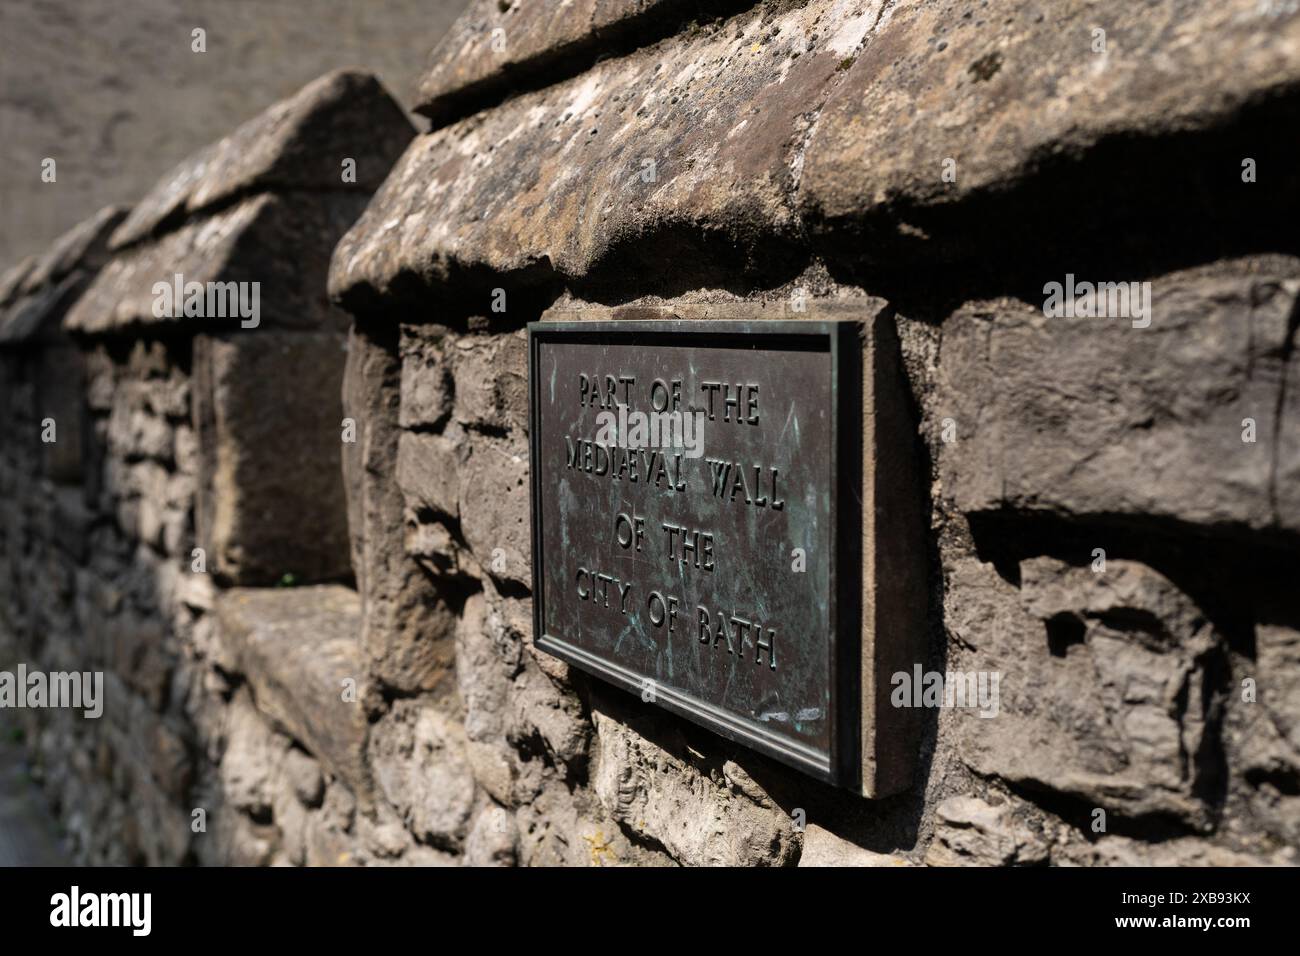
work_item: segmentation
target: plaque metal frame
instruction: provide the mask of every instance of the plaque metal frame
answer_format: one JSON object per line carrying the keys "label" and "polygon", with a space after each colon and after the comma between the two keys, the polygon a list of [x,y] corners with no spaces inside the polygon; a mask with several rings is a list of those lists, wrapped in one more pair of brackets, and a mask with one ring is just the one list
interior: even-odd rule
{"label": "plaque metal frame", "polygon": [[637,695],[648,677],[594,654],[561,635],[547,634],[544,627],[546,600],[543,573],[543,495],[539,451],[541,416],[539,357],[542,344],[620,344],[689,346],[749,350],[811,350],[828,352],[832,401],[829,454],[825,476],[830,488],[830,593],[825,596],[828,614],[829,752],[768,732],[727,709],[674,688],[656,684],[653,704],[823,781],[856,790],[863,786],[862,773],[862,471],[862,322],[851,320],[638,319],[634,320],[539,321],[528,324],[530,494],[534,636],[537,647],[583,671]]}

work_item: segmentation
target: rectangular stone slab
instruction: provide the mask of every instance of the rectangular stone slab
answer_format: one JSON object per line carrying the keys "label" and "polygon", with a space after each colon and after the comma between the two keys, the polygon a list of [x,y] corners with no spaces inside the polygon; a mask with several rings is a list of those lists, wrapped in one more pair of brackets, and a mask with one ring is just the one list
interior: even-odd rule
{"label": "rectangular stone slab", "polygon": [[[863,628],[863,608],[874,614],[879,588],[863,577],[863,549],[874,549],[875,508],[864,523],[863,490],[877,487],[874,456],[863,456],[863,374],[875,366],[873,327],[857,321],[705,320],[536,322],[529,327],[535,631],[540,649],[639,695],[647,707],[662,707],[818,778],[880,796],[910,783],[910,759],[877,761],[877,727],[895,725],[897,714],[879,714],[875,617]],[[633,413],[675,409],[702,417],[702,429],[639,442]],[[884,637],[914,661],[919,631],[904,614]],[[912,448],[906,441],[890,455],[910,461]],[[906,554],[923,551],[919,534]],[[623,449],[615,432],[636,447]]]}

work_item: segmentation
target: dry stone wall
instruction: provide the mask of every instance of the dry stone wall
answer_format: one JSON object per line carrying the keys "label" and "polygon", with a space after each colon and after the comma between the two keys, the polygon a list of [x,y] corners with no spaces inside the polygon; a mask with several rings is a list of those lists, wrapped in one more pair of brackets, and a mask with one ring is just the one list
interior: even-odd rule
{"label": "dry stone wall", "polygon": [[[434,125],[419,135],[372,77],[329,75],[187,161],[123,218],[111,212],[0,282],[0,384],[15,413],[4,421],[0,649],[9,660],[106,672],[105,717],[27,713],[28,743],[79,857],[102,862],[545,865],[953,865],[1294,864],[1300,841],[1300,484],[1296,337],[1300,324],[1299,178],[1285,158],[1300,107],[1300,14],[1252,0],[1033,4],[1016,0],[770,0],[761,3],[585,2],[566,6],[475,2],[435,53],[416,106]],[[917,462],[922,527],[888,542],[926,567],[922,672],[999,675],[996,708],[923,707],[910,785],[875,801],[822,784],[574,670],[535,646],[530,521],[526,323],[554,319],[704,319],[740,315],[763,320],[855,315],[879,330],[880,366],[898,369],[907,428],[873,446]],[[154,314],[154,283],[179,273],[198,282],[261,282],[261,317]],[[55,419],[80,415],[77,462],[41,448],[43,377],[72,354],[85,383],[62,394]],[[1073,280],[1138,284],[1126,315],[1052,315],[1048,287]],[[58,304],[45,323],[16,318],[40,295]],[[357,159],[355,183],[337,179],[343,157]]]}

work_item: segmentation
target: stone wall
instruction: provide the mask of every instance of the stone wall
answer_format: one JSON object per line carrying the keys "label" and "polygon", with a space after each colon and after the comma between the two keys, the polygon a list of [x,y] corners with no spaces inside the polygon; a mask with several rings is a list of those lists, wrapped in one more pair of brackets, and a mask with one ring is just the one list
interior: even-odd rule
{"label": "stone wall", "polygon": [[[82,859],[119,862],[603,865],[1044,865],[1293,863],[1300,840],[1300,608],[1292,592],[1300,543],[1300,439],[1295,382],[1300,260],[1292,227],[1300,186],[1285,145],[1300,110],[1300,14],[1246,0],[1165,3],[876,0],[695,4],[590,0],[560,19],[547,6],[476,1],[434,54],[417,106],[434,125],[418,136],[375,82],[353,73],[325,78],[182,165],[112,229],[110,257],[62,320],[85,366],[82,479],[41,479],[37,361],[58,344],[5,348],[4,524],[0,648],[11,659],[108,671],[107,707],[100,722],[52,711],[25,715],[38,768]],[[929,521],[908,545],[928,568],[924,670],[1000,674],[999,711],[926,708],[910,787],[879,800],[823,785],[568,667],[534,646],[525,324],[560,317],[697,319],[742,314],[753,317],[860,316],[902,376],[909,432],[889,439],[926,472],[914,491]],[[178,272],[197,280],[262,281],[262,325],[152,314],[152,283]],[[1130,318],[1048,317],[1045,284],[1088,280],[1151,283],[1150,311]],[[358,183],[338,183],[340,156],[358,157]],[[26,285],[4,280],[5,309]]]}
{"label": "stone wall", "polygon": [[[348,483],[373,706],[372,760],[391,758],[384,736],[415,742],[464,787],[455,820],[416,835],[451,848],[472,846],[482,802],[509,820],[520,863],[966,864],[1290,862],[1300,841],[1295,650],[1300,613],[1286,590],[1297,560],[1295,353],[1299,259],[1285,222],[1300,193],[1276,134],[1298,111],[1300,19],[1252,2],[1148,4],[814,1],[690,11],[661,3],[654,30],[626,36],[647,5],[595,2],[562,19],[537,6],[475,3],[435,54],[417,106],[436,127],[415,140],[334,256],[330,289],[355,318],[346,396],[369,435]],[[927,467],[930,638],[925,670],[1001,673],[999,716],[942,708],[926,716],[916,777],[904,794],[873,802],[815,783],[568,668],[533,646],[524,324],[553,317],[811,316],[827,305],[892,322],[913,408],[915,454]],[[1045,283],[1088,280],[1151,282],[1151,320],[1045,318]],[[382,792],[409,821],[424,817],[401,776],[374,764]]]}
{"label": "stone wall", "polygon": [[[358,706],[343,700],[355,675],[356,631],[340,453],[345,433],[340,398],[348,322],[324,297],[330,251],[414,132],[401,108],[371,75],[342,71],[322,78],[183,163],[128,213],[108,211],[61,241],[25,277],[5,279],[22,294],[5,296],[6,390],[16,398],[13,442],[6,440],[4,552],[8,599],[2,635],[5,662],[43,671],[102,671],[105,683],[101,718],[56,708],[21,712],[35,764],[77,860],[102,863],[204,863],[337,862],[333,844],[307,844],[339,808],[334,777],[357,765],[365,723]],[[245,603],[284,626],[274,636],[236,626]],[[157,284],[201,290],[194,309],[187,293],[161,308]],[[205,290],[228,283],[244,297],[213,302]],[[317,714],[333,699],[341,716],[337,728]],[[48,418],[58,424],[57,440],[44,442],[39,425]],[[333,732],[355,736],[350,751]]]}

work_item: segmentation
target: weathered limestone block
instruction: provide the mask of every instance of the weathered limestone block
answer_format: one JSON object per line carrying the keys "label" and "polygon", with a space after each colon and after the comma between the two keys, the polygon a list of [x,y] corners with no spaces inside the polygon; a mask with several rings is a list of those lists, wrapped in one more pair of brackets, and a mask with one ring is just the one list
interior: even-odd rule
{"label": "weathered limestone block", "polygon": [[[1193,0],[1176,6],[1134,4],[1119,0],[1069,0],[1046,9],[1032,0],[909,0],[892,5],[824,108],[809,145],[799,187],[801,204],[815,219],[840,220],[876,213],[883,207],[950,203],[1021,177],[1047,159],[1084,152],[1106,138],[1129,133],[1149,136],[1208,127],[1254,99],[1300,80],[1300,19],[1293,10],[1269,14],[1254,0]],[[944,182],[944,162],[956,159],[956,181]],[[1094,50],[1096,28],[1104,29],[1105,52]]]}
{"label": "weathered limestone block", "polygon": [[320,764],[306,752],[296,748],[290,748],[286,753],[281,768],[286,785],[305,808],[315,808],[320,806],[324,796],[325,782],[321,773]]}
{"label": "weathered limestone block", "polygon": [[414,523],[408,522],[404,543],[405,552],[435,578],[439,576],[457,576],[466,573],[468,569],[463,549],[444,524],[424,521],[420,515]]}
{"label": "weathered limestone block", "polygon": [[642,245],[626,268],[645,273],[661,267],[677,282],[687,283],[702,262],[722,261],[739,274],[761,273],[768,281],[791,263],[783,242],[794,241],[800,229],[792,202],[811,116],[841,77],[840,64],[864,40],[884,5],[882,0],[817,0],[800,6],[767,5],[620,59],[602,61],[580,77],[510,100],[500,107],[415,139],[362,217],[334,251],[330,292],[355,311],[417,278],[436,285],[476,268],[519,274],[518,280],[581,275],[649,231],[671,235],[671,242]]}
{"label": "weathered limestone block", "polygon": [[[94,782],[93,786],[110,783],[114,792],[110,804],[91,804],[100,812],[130,820],[140,831],[126,841],[133,861],[175,865],[182,862],[191,842],[188,809],[182,809],[194,780],[194,769],[183,724],[173,717],[158,714],[156,705],[131,692],[109,674],[105,673],[105,717],[92,728],[77,727],[58,759],[72,763],[73,771]],[[88,844],[91,848],[113,843],[119,831],[95,834],[95,826],[102,823],[93,819]],[[78,751],[94,757],[94,766],[79,766]],[[130,807],[122,807],[119,794],[130,793]]]}
{"label": "weathered limestone block", "polygon": [[188,419],[190,412],[190,390],[188,377],[173,368],[167,378],[147,380],[143,388],[143,404],[146,409],[156,415],[177,420]]}
{"label": "weathered limestone block", "polygon": [[309,815],[305,837],[305,857],[307,866],[344,866],[359,865],[356,849],[354,826],[357,815],[357,802],[348,789],[337,782],[328,787],[320,812]]}
{"label": "weathered limestone block", "polygon": [[679,20],[739,6],[716,0],[688,4],[675,0],[578,0],[564,4],[535,3],[524,0],[474,0],[431,54],[429,70],[420,84],[418,110],[436,120],[447,114],[462,111],[478,97],[507,89],[510,84],[542,75],[576,58],[594,59],[594,55],[648,27],[661,30]]}
{"label": "weathered limestone block", "polygon": [[412,844],[395,864],[410,867],[451,867],[461,865],[462,857],[451,853],[422,845]]}
{"label": "weathered limestone block", "polygon": [[805,829],[799,863],[799,867],[877,867],[910,866],[910,861],[897,855],[877,853],[858,846],[815,824],[809,824]]}
{"label": "weathered limestone block", "polygon": [[1015,783],[1073,795],[1109,812],[1132,817],[1155,813],[1183,819],[1190,826],[1208,826],[1212,810],[1205,802],[1220,766],[1218,731],[1223,707],[1211,677],[1223,641],[1194,603],[1162,575],[1140,563],[1109,559],[1103,573],[1041,557],[1020,563],[1021,590],[1002,580],[991,566],[963,556],[946,561],[946,627],[967,653],[948,661],[948,671],[999,674],[996,698],[991,705],[954,710],[953,730],[961,758],[978,773]]}
{"label": "weathered limestone block", "polygon": [[446,678],[454,653],[452,641],[456,620],[452,609],[438,591],[431,575],[406,553],[402,529],[405,522],[403,494],[397,483],[399,446],[400,363],[395,335],[354,327],[350,337],[343,383],[344,414],[356,424],[356,442],[344,445],[343,463],[353,564],[364,615],[361,645],[372,678],[403,691],[432,690]]}
{"label": "weathered limestone block", "polygon": [[194,344],[195,417],[201,451],[196,521],[200,544],[207,550],[210,570],[240,585],[273,584],[289,573],[302,583],[347,577],[350,569],[340,456],[343,443],[342,412],[338,389],[346,356],[343,337],[332,333],[277,333],[263,331],[219,337],[199,335]]}
{"label": "weathered limestone block", "polygon": [[[205,332],[272,327],[291,329],[343,328],[343,319],[328,303],[323,292],[328,251],[365,205],[367,194],[334,192],[321,196],[295,192],[282,195],[262,192],[198,220],[188,222],[152,241],[127,248],[109,262],[67,314],[64,324],[72,332],[87,335],[134,332],[144,328],[173,331],[179,328]],[[205,288],[201,308],[196,297],[188,314],[183,313],[190,294],[175,295],[175,276],[181,275],[183,286],[198,282]],[[171,294],[154,290],[159,282],[172,286]]]}
{"label": "weathered limestone block", "polygon": [[473,594],[467,599],[456,635],[456,673],[460,698],[464,705],[467,757],[477,782],[496,800],[508,805],[526,801],[543,782],[534,775],[540,761],[529,762],[523,754],[543,751],[562,774],[571,776],[586,765],[592,727],[580,702],[561,675],[548,674],[525,648],[528,637],[502,605],[510,603],[487,584],[487,595]]}
{"label": "weathered limestone block", "polygon": [[238,195],[280,190],[338,190],[350,184],[343,179],[343,161],[355,160],[354,190],[368,195],[380,183],[415,131],[399,105],[372,74],[342,69],[320,77],[237,128],[233,132],[183,161],[137,204],[111,238],[115,250],[136,243],[171,226],[184,217],[218,205]]}
{"label": "weathered limestone block", "polygon": [[273,731],[252,703],[245,689],[234,696],[225,712],[224,749],[219,758],[218,770],[226,805],[257,819],[271,817],[275,793],[276,774],[290,747],[289,740]]}
{"label": "weathered limestone block", "polygon": [[80,270],[69,274],[50,284],[39,286],[24,295],[8,307],[0,318],[0,345],[33,344],[42,341],[50,342],[57,333],[59,320],[89,280],[89,274]]}
{"label": "weathered limestone block", "polygon": [[[129,861],[131,865],[178,866],[185,863],[193,844],[189,811],[148,785],[135,783],[124,790],[132,795],[130,806],[115,801],[113,814],[121,816],[123,828],[135,831],[139,855]],[[260,865],[266,858],[261,852],[232,852],[225,862],[241,865]],[[247,841],[239,841],[234,844],[238,850],[248,846]],[[107,841],[100,835],[94,841],[101,846]],[[105,851],[111,854],[115,849],[109,844]],[[121,830],[109,830],[115,833]]]}
{"label": "weathered limestone block", "polygon": [[456,633],[455,671],[460,698],[463,704],[467,759],[476,780],[495,800],[508,805],[514,802],[513,788],[517,757],[505,740],[512,680],[520,668],[520,649],[514,642],[498,642],[486,626],[485,600],[482,594],[473,594],[466,601]]}
{"label": "weathered limestone block", "polygon": [[271,865],[280,844],[280,832],[274,825],[258,823],[247,815],[232,808],[226,808],[208,818],[208,831],[195,840],[196,855],[203,866],[217,866],[260,867]]}
{"label": "weathered limestone block", "polygon": [[[356,836],[362,854],[366,856],[368,866],[371,858],[389,865],[404,858],[418,846],[413,836],[403,823],[397,812],[382,801],[375,805],[375,813],[358,815],[355,825]],[[409,860],[407,865],[420,865]]]}
{"label": "weathered limestone block", "polygon": [[543,781],[534,793],[515,810],[519,863],[524,866],[583,866],[604,867],[673,865],[673,860],[663,851],[646,846],[645,841],[629,839],[620,826],[607,815],[601,805],[587,788],[574,790],[571,786],[554,778]]}
{"label": "weathered limestone block", "polygon": [[1040,834],[1015,818],[1012,808],[1007,805],[993,806],[976,797],[951,797],[936,808],[936,832],[925,859],[926,864],[932,866],[977,866],[1040,865],[1048,863],[1049,846]]}
{"label": "weathered limestone block", "polygon": [[371,735],[369,756],[379,790],[419,840],[444,848],[458,848],[466,836],[476,794],[473,775],[465,756],[464,731],[460,724],[431,707],[414,700],[397,701],[389,715],[376,724]]}
{"label": "weathered limestone block", "polygon": [[[942,492],[960,511],[975,512],[1006,508],[1072,514],[1161,516],[1203,526],[1235,525],[1243,528],[1300,530],[1300,499],[1284,479],[1300,473],[1300,451],[1279,434],[1280,422],[1300,420],[1300,401],[1294,389],[1283,390],[1290,319],[1300,292],[1300,262],[1269,260],[1270,272],[1254,273],[1249,260],[1159,277],[1153,281],[1150,327],[1135,329],[1127,318],[1048,318],[1039,307],[1007,300],[964,306],[944,324],[937,388],[928,415],[937,434],[940,419],[952,418],[957,440],[937,444]],[[1255,441],[1242,440],[1249,426]]]}
{"label": "weathered limestone block", "polygon": [[[84,335],[181,328],[207,335],[270,328],[341,332],[346,319],[329,305],[325,292],[328,253],[414,132],[404,113],[373,76],[342,70],[319,79],[179,165],[126,219],[112,237],[118,253],[66,317],[66,328]],[[291,342],[259,338],[260,358],[240,339],[205,344],[194,371],[208,383],[208,393],[195,400],[202,447],[213,456],[203,477],[199,526],[205,545],[220,551],[216,571],[239,583],[263,583],[290,572],[310,580],[347,576],[349,562],[340,550],[342,489],[331,477],[342,426],[337,391],[342,365],[341,344],[306,336]],[[185,415],[185,380],[174,377],[166,385],[150,384],[148,407],[170,419]],[[134,523],[133,504],[120,505],[125,526]],[[329,416],[334,442],[318,443]],[[198,283],[205,293],[201,302],[184,290]],[[292,409],[288,420],[280,418],[285,394]],[[308,525],[324,540],[304,541]],[[262,444],[267,437],[277,437],[275,449]],[[273,436],[274,420],[286,426]]]}
{"label": "weathered limestone block", "polygon": [[428,509],[453,519],[459,518],[459,498],[460,486],[457,442],[447,436],[420,432],[402,432],[399,441],[396,478],[403,494],[407,508],[412,511]]}
{"label": "weathered limestone block", "polygon": [[527,338],[524,330],[504,335],[459,335],[448,345],[449,357],[455,384],[455,418],[464,426],[477,429],[510,431],[522,437],[528,430],[528,399]]}
{"label": "weathered limestone block", "polygon": [[[1279,732],[1300,757],[1300,629],[1269,623],[1260,623],[1256,628],[1256,649],[1258,669],[1259,699]],[[1296,767],[1300,768],[1300,758]]]}
{"label": "weathered limestone block", "polygon": [[111,410],[116,388],[115,376],[116,372],[113,361],[104,345],[100,344],[84,350],[86,383],[85,392],[88,409],[97,412],[106,412]]}
{"label": "weathered limestone block", "polygon": [[516,825],[512,816],[502,807],[490,805],[483,808],[475,818],[465,842],[465,864],[471,866],[512,866],[516,864],[517,851],[516,847],[517,837]]}
{"label": "weathered limestone block", "polygon": [[367,723],[361,700],[365,675],[358,649],[360,614],[355,592],[337,585],[278,589],[233,589],[219,594],[215,610],[223,641],[231,647],[241,672],[246,676],[258,711],[312,754],[364,804],[368,804],[370,785],[364,757]]}
{"label": "weathered limestone block", "polygon": [[591,735],[591,726],[572,690],[566,686],[558,684],[530,660],[523,672],[513,684],[510,702],[513,712],[508,738],[521,748],[535,741],[540,743],[556,764],[569,768],[583,764],[588,754]]}
{"label": "weathered limestone block", "polygon": [[784,865],[792,861],[798,849],[793,820],[772,803],[761,805],[748,796],[717,785],[678,757],[642,736],[636,729],[597,710],[592,710],[598,738],[592,784],[607,814],[640,838],[656,842],[683,865]]}
{"label": "weathered limestone block", "polygon": [[392,505],[381,511],[381,506],[392,501],[393,493],[379,494],[386,488],[375,479],[381,474],[395,474],[399,434],[395,423],[398,415],[400,363],[387,346],[391,343],[382,334],[354,324],[349,332],[342,388],[343,414],[355,430],[355,440],[344,444],[342,451],[342,467],[347,500],[349,535],[355,580],[364,608],[370,588],[369,572],[379,555],[378,548],[382,535],[366,533],[370,524],[393,516]]}
{"label": "weathered limestone block", "polygon": [[1296,854],[1291,847],[1265,854],[1244,853],[1194,838],[1174,839],[1155,843],[1119,836],[1104,836],[1094,844],[1072,845],[1053,851],[1053,862],[1063,865],[1161,867],[1182,867],[1293,866],[1296,862]]}
{"label": "weathered limestone block", "polygon": [[277,775],[272,792],[274,822],[280,833],[280,844],[284,862],[296,866],[306,865],[308,826],[319,815],[313,812],[323,807],[326,791],[326,782],[319,763],[299,748],[291,746],[285,753],[277,768]]}
{"label": "weathered limestone block", "polygon": [[460,548],[443,527],[440,537],[447,538],[441,550],[431,536],[442,526],[428,522],[429,516],[460,531],[482,571],[500,579],[530,586],[526,448],[527,416],[525,338],[522,332],[502,336],[460,335],[443,328],[402,327],[401,421],[411,429],[400,436],[397,471],[408,518],[418,521],[408,535],[408,551],[437,572],[467,571]]}
{"label": "weathered limestone block", "polygon": [[277,790],[272,811],[279,837],[277,852],[270,865],[306,866],[306,841],[307,829],[310,813],[289,795]]}
{"label": "weathered limestone block", "polygon": [[174,432],[173,459],[176,465],[177,471],[181,474],[197,478],[200,471],[200,451],[196,434],[192,426],[187,423],[177,424]]}
{"label": "weathered limestone block", "polygon": [[454,389],[449,358],[446,352],[456,343],[449,329],[439,326],[402,325],[401,330],[401,371],[400,424],[402,428],[423,428],[434,429],[442,427],[451,413]]}
{"label": "weathered limestone block", "polygon": [[1237,778],[1235,793],[1230,793],[1227,814],[1227,829],[1239,838],[1261,846],[1280,843],[1287,847],[1300,846],[1300,797],[1295,783],[1300,777],[1300,752],[1282,734],[1276,721],[1259,697],[1252,703],[1242,699],[1242,679],[1249,677],[1265,685],[1257,690],[1260,695],[1268,695],[1270,686],[1289,679],[1289,674],[1267,671],[1251,662],[1235,672],[1232,687],[1236,700],[1230,699],[1224,724],[1223,735],[1228,764]]}
{"label": "weathered limestone block", "polygon": [[531,588],[531,546],[530,503],[528,475],[529,461],[526,437],[514,432],[506,439],[468,432],[462,447],[464,458],[460,467],[459,512],[463,537],[485,574]]}
{"label": "weathered limestone block", "polygon": [[[1277,523],[1290,530],[1300,523],[1300,482],[1300,387],[1295,386],[1300,380],[1300,339],[1300,324],[1293,326],[1288,346],[1284,346],[1287,361],[1284,373],[1287,383],[1276,422],[1277,432],[1275,439],[1267,439],[1270,453],[1276,457],[1276,476],[1270,485],[1275,498],[1274,510]],[[1295,287],[1300,294],[1300,282]]]}
{"label": "weathered limestone block", "polygon": [[1225,815],[1237,840],[1254,844],[1255,852],[1263,852],[1271,841],[1259,839],[1252,831],[1257,829],[1287,847],[1300,847],[1300,733],[1300,690],[1300,630],[1291,625],[1262,619],[1255,624],[1253,661],[1243,656],[1234,657],[1232,674],[1228,682],[1228,704],[1223,733],[1227,763],[1241,783],[1233,795],[1240,799],[1229,805]]}

